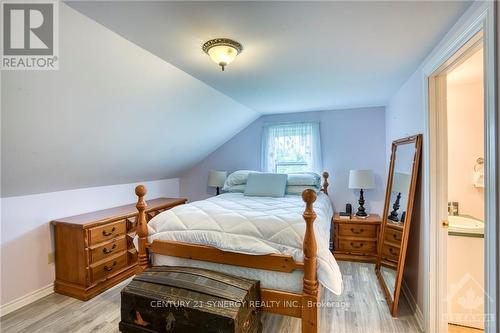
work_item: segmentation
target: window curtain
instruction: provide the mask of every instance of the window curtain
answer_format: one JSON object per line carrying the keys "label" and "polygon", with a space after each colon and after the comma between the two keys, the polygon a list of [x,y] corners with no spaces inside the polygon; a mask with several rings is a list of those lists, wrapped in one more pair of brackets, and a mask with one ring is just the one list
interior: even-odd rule
{"label": "window curtain", "polygon": [[276,165],[280,162],[289,162],[294,163],[298,162],[307,163],[304,171],[309,171],[319,173],[323,170],[322,165],[320,135],[319,122],[309,122],[305,123],[269,124],[265,124],[262,139],[262,170],[266,172],[276,172]]}

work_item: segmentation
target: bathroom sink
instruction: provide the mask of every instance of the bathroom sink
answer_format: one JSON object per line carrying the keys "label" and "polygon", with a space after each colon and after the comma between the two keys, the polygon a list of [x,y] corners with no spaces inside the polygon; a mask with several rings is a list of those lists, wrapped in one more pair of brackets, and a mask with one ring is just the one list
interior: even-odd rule
{"label": "bathroom sink", "polygon": [[474,218],[465,216],[448,216],[449,227],[448,231],[454,233],[476,234],[480,235],[484,235],[484,222]]}

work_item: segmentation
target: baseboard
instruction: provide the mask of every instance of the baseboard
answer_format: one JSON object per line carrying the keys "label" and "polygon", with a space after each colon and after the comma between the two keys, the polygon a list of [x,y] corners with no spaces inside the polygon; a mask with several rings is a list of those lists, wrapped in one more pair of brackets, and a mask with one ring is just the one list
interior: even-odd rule
{"label": "baseboard", "polygon": [[0,317],[1,317],[10,313],[25,306],[42,298],[53,293],[54,291],[54,287],[53,282],[52,284],[29,293],[17,299],[11,301],[5,304],[0,306]]}
{"label": "baseboard", "polygon": [[418,325],[421,332],[425,332],[424,325],[424,321],[422,312],[415,300],[408,287],[408,286],[404,280],[402,280],[401,288],[403,295],[407,301],[408,304],[410,309],[413,313],[416,321]]}

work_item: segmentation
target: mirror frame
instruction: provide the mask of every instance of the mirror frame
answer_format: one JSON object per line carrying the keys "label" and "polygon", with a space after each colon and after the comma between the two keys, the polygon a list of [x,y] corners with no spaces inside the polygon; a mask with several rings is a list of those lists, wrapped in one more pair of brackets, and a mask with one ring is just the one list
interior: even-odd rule
{"label": "mirror frame", "polygon": [[[375,268],[376,275],[383,292],[392,316],[396,318],[401,289],[401,285],[403,277],[410,226],[412,220],[415,192],[420,170],[420,162],[422,146],[422,134],[411,136],[393,141],[392,146],[390,163],[384,205],[384,209],[379,236],[377,261]],[[382,252],[384,237],[390,206],[390,202],[392,190],[392,184],[397,147],[412,143],[415,145],[415,153],[413,161],[412,173],[407,202],[406,215],[403,227],[402,237],[398,263],[396,271],[396,276],[394,288],[394,293],[393,297],[381,273]]]}

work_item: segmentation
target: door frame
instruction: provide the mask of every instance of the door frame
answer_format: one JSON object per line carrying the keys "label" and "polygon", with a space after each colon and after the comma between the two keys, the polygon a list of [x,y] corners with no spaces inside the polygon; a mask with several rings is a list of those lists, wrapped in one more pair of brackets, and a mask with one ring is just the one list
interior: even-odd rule
{"label": "door frame", "polygon": [[423,171],[424,175],[424,204],[425,216],[428,223],[424,223],[424,267],[425,285],[424,304],[425,328],[427,332],[447,332],[447,308],[442,300],[446,293],[446,259],[442,254],[447,241],[442,238],[446,235],[441,225],[443,217],[447,216],[447,177],[440,177],[447,166],[446,152],[447,132],[440,129],[440,125],[446,122],[446,113],[442,112],[445,105],[438,102],[446,91],[443,70],[464,46],[482,30],[483,36],[484,58],[485,155],[485,291],[489,297],[485,297],[485,313],[494,315],[495,320],[485,323],[485,333],[496,333],[499,329],[499,267],[498,258],[500,254],[499,247],[499,225],[487,221],[498,221],[499,213],[498,201],[499,197],[499,186],[498,157],[499,142],[498,132],[500,128],[499,119],[496,109],[496,57],[495,43],[496,33],[495,17],[496,2],[486,1],[481,3],[459,22],[460,27],[451,35],[447,35],[444,40],[423,67],[423,85],[425,114]]}

